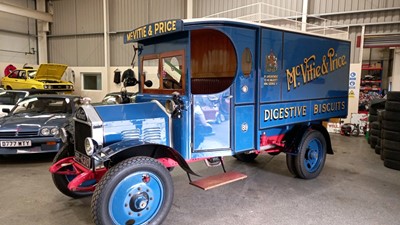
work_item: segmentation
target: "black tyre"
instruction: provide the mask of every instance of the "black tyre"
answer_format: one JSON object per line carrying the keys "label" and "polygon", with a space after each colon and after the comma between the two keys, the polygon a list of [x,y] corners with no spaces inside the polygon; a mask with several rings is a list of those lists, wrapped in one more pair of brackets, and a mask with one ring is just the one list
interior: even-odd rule
{"label": "black tyre", "polygon": [[380,123],[376,121],[371,123],[370,122],[371,129],[381,129]]}
{"label": "black tyre", "polygon": [[378,115],[378,112],[376,108],[372,107],[370,107],[369,110],[369,114],[372,115]]}
{"label": "black tyre", "polygon": [[386,130],[398,132],[400,132],[400,122],[384,120],[382,122],[382,128]]}
{"label": "black tyre", "polygon": [[400,142],[400,132],[398,132],[387,130],[382,130],[382,138],[385,139],[389,140],[394,141]]}
{"label": "black tyre", "polygon": [[375,153],[380,155],[381,153],[381,146],[380,145],[376,145],[375,148]]}
{"label": "black tyre", "polygon": [[173,182],[170,174],[166,168],[155,159],[147,157],[134,157],[125,160],[112,167],[103,177],[99,183],[95,191],[92,199],[91,210],[94,223],[98,225],[125,224],[161,224],[168,214],[172,204],[174,195]]}
{"label": "black tyre", "polygon": [[374,142],[376,145],[378,138],[378,137],[371,134],[370,133],[369,140],[370,138],[370,142]]}
{"label": "black tyre", "polygon": [[396,141],[393,141],[385,139],[383,142],[383,145],[382,145],[385,149],[388,148],[386,149],[396,150],[400,151],[400,142]]}
{"label": "black tyre", "polygon": [[385,157],[384,162],[384,166],[392,169],[399,170],[400,170],[400,161],[393,160],[387,159]]}
{"label": "black tyre", "polygon": [[323,168],[325,163],[327,146],[326,145],[326,141],[323,135],[319,131],[315,130],[309,130],[303,135],[302,140],[298,148],[298,154],[294,160],[295,170],[299,177],[305,179],[311,179],[315,178],[319,175]]}
{"label": "black tyre", "polygon": [[[90,192],[75,192],[68,189],[68,185],[70,181],[76,177],[76,175],[72,175],[54,174],[52,172],[52,178],[53,182],[58,190],[65,195],[74,198],[80,198],[92,195],[93,192],[89,191]],[[73,156],[72,151],[69,149],[71,145],[67,144],[66,143],[59,151],[56,155],[53,160],[53,164],[58,161],[65,158],[72,156]],[[74,171],[74,168],[71,166],[66,166],[60,171]],[[95,181],[87,181],[89,182],[85,182],[83,188],[86,184],[88,186],[92,185]]]}
{"label": "black tyre", "polygon": [[390,111],[400,112],[400,102],[392,101],[386,101],[385,106],[385,110]]}
{"label": "black tyre", "polygon": [[295,156],[288,154],[286,154],[286,161],[287,167],[289,171],[294,177],[298,177],[299,175],[297,173],[295,166]]}
{"label": "black tyre", "polygon": [[253,153],[239,153],[233,156],[235,157],[235,158],[240,161],[245,162],[253,162],[258,155],[259,154]]}
{"label": "black tyre", "polygon": [[386,159],[400,161],[400,151],[396,151],[385,149],[387,150],[383,151],[384,157]]}
{"label": "black tyre", "polygon": [[370,132],[370,134],[377,137],[381,137],[381,130],[379,129],[371,129]]}
{"label": "black tyre", "polygon": [[378,110],[378,121],[380,124],[383,119],[384,114],[385,110]]}
{"label": "black tyre", "polygon": [[390,91],[392,92],[388,92],[387,95],[387,100],[390,101],[395,101],[400,102],[400,92],[398,91]]}
{"label": "black tyre", "polygon": [[9,86],[7,86],[6,88],[7,90],[11,90],[13,89]]}
{"label": "black tyre", "polygon": [[386,120],[393,121],[400,121],[400,112],[389,111],[385,111],[384,115],[384,119]]}
{"label": "black tyre", "polygon": [[369,119],[368,117],[369,121],[369,122],[373,122],[378,120],[378,116],[376,115],[369,115]]}

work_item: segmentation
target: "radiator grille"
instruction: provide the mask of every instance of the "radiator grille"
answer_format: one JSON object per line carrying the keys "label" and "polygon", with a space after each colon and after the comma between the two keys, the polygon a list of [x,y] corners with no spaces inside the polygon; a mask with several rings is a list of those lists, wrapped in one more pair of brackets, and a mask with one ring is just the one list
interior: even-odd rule
{"label": "radiator grille", "polygon": [[78,121],[75,121],[75,150],[82,153],[86,155],[85,147],[84,146],[84,142],[87,136],[88,137],[92,137],[92,131],[91,126],[87,125],[89,124],[82,123]]}
{"label": "radiator grille", "polygon": [[6,132],[0,132],[0,137],[27,137],[38,136],[38,131],[18,131],[20,132],[12,131],[8,131]]}

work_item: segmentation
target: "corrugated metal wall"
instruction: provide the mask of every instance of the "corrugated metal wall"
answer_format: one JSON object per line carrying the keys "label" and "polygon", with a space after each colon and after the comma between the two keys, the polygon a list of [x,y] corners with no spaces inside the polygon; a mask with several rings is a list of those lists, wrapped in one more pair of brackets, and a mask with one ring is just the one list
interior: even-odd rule
{"label": "corrugated metal wall", "polygon": [[184,18],[185,8],[185,0],[134,0],[136,1],[128,0],[122,0],[118,1],[109,1],[110,33],[110,62],[111,66],[125,66],[130,65],[133,54],[133,50],[132,46],[123,44],[123,34],[128,31],[145,24],[158,21],[175,18]]}
{"label": "corrugated metal wall", "polygon": [[[357,37],[361,35],[362,25],[365,25],[365,35],[374,34],[391,34],[400,33],[400,1],[394,0],[327,0],[323,1],[317,0],[310,0],[308,11],[309,15],[316,15],[332,21],[335,25],[337,23],[350,25],[349,34],[349,38],[352,42],[352,51],[351,62],[356,63],[360,62],[359,58],[360,50],[356,45]],[[313,22],[316,21],[311,18],[307,21]]]}
{"label": "corrugated metal wall", "polygon": [[[50,62],[66,63],[72,66],[104,66],[103,6],[101,0],[59,0],[54,2],[54,22],[51,27],[51,34],[49,38],[49,52]],[[356,39],[361,33],[361,24],[374,23],[376,25],[366,25],[365,34],[400,33],[400,10],[394,7],[400,7],[400,1],[394,0],[309,0],[308,12],[309,16],[316,15],[339,23],[350,24],[349,37],[353,44],[351,61],[355,63],[359,61],[359,49],[355,48]],[[132,47],[123,44],[123,33],[147,23],[173,18],[185,18],[185,6],[186,0],[109,0],[110,60],[111,66],[126,66],[130,64],[133,52]],[[193,0],[193,17],[201,17],[243,6],[260,2],[259,0]],[[268,12],[274,15],[285,16],[294,16],[290,13],[278,13],[279,8],[300,12],[302,11],[302,1],[296,0],[266,0],[261,2],[277,6],[271,8]],[[360,10],[375,10],[383,7],[384,10],[371,12],[353,12]],[[308,22],[316,22],[311,17]],[[394,10],[386,10],[391,7]],[[252,13],[251,9],[246,13]],[[382,23],[391,23],[385,25]]]}
{"label": "corrugated metal wall", "polygon": [[60,63],[64,63],[73,66],[104,66],[104,57],[105,53],[104,48],[103,19],[103,2],[98,0],[64,0],[62,1],[54,1],[54,21],[51,26],[51,31],[48,38],[49,62]]}
{"label": "corrugated metal wall", "polygon": [[[95,0],[61,0],[59,1],[54,1],[54,22],[51,27],[51,33],[49,36],[49,61],[66,63],[71,66],[104,66],[104,53],[103,1]],[[160,0],[119,0],[119,1],[108,1],[109,13],[110,55],[110,62],[111,66],[125,66],[130,64],[132,57],[132,47],[123,44],[123,34],[139,26],[156,21],[174,18],[184,18],[185,9],[184,0],[170,0],[166,1]]]}
{"label": "corrugated metal wall", "polygon": [[[37,52],[36,29],[36,21],[33,19],[2,12],[0,12],[0,62],[11,63],[22,63],[37,64],[37,57],[36,50]],[[5,0],[4,3],[21,7],[25,8],[34,9],[35,7],[35,0]],[[33,53],[32,48],[36,49],[34,54],[24,54],[28,52]]]}

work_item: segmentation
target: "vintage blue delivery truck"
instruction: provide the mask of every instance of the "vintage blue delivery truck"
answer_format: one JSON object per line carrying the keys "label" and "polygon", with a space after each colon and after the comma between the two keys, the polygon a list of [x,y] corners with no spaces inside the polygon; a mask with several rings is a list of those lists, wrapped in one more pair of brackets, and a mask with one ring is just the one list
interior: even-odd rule
{"label": "vintage blue delivery truck", "polygon": [[[216,186],[245,178],[244,174],[224,170],[222,157],[233,156],[243,162],[252,161],[262,152],[273,154],[285,153],[288,168],[295,177],[309,179],[317,177],[323,168],[327,154],[333,154],[330,137],[322,122],[334,117],[346,117],[348,106],[348,79],[350,59],[350,43],[347,41],[281,29],[260,24],[233,20],[213,19],[194,19],[190,20],[168,20],[142,26],[126,34],[124,43],[136,43],[134,48],[138,56],[138,74],[131,83],[138,85],[138,92],[133,103],[110,105],[98,105],[84,104],[77,111],[71,128],[62,132],[62,138],[65,142],[64,148],[58,153],[50,169],[56,187],[64,194],[75,198],[92,194],[92,214],[95,224],[160,224],[166,217],[172,204],[174,191],[170,171],[174,166],[179,166],[188,173],[190,183],[206,190]],[[188,164],[204,159],[209,166],[221,165],[223,173],[211,177],[199,178]]]}

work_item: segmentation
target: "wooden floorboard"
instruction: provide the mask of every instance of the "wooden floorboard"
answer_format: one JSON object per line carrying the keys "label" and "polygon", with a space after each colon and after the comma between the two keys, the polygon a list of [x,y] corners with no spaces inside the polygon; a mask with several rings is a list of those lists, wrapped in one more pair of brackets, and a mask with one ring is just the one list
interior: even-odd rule
{"label": "wooden floorboard", "polygon": [[233,171],[229,171],[229,172],[224,173],[208,177],[194,181],[193,181],[189,184],[191,184],[204,190],[208,190],[217,187],[240,180],[247,178],[247,175],[237,172]]}

